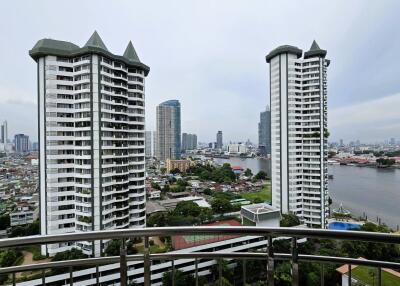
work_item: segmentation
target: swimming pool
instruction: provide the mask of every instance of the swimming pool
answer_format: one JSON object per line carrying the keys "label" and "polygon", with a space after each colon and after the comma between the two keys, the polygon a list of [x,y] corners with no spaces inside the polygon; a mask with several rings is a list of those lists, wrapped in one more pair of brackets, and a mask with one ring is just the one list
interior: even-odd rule
{"label": "swimming pool", "polygon": [[360,224],[345,222],[332,222],[328,224],[328,228],[330,229],[339,230],[345,230],[358,229],[362,226]]}

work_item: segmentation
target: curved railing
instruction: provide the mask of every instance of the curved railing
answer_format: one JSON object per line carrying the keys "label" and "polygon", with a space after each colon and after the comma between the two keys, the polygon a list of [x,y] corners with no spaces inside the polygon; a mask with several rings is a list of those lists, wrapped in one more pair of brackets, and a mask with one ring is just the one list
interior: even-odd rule
{"label": "curved railing", "polygon": [[[226,227],[222,226],[208,227],[170,227],[97,231],[78,233],[73,233],[54,235],[0,239],[0,248],[17,247],[33,245],[83,241],[91,241],[115,239],[120,239],[122,243],[120,256],[102,257],[24,265],[0,268],[0,274],[13,274],[13,285],[15,285],[15,273],[27,271],[41,270],[57,268],[65,268],[69,269],[71,285],[72,285],[72,267],[97,266],[115,263],[119,263],[120,283],[123,286],[127,285],[127,261],[144,261],[144,286],[151,285],[151,273],[150,268],[152,260],[196,259],[196,286],[198,281],[197,276],[197,259],[218,259],[222,258],[237,259],[262,259],[267,260],[267,277],[268,285],[274,285],[274,265],[276,260],[291,260],[292,274],[292,285],[299,285],[299,262],[343,263],[348,264],[348,273],[349,285],[351,285],[351,265],[362,265],[375,267],[379,269],[379,284],[380,286],[380,268],[400,268],[400,263],[384,261],[370,260],[342,257],[298,254],[297,240],[303,238],[363,241],[381,243],[400,244],[400,235],[394,234],[365,232],[361,231],[343,231],[316,229],[293,228],[245,227]],[[266,252],[171,252],[156,254],[150,254],[149,237],[158,236],[193,235],[224,235],[259,236],[267,238]],[[144,254],[127,255],[125,240],[135,237],[144,238]],[[273,247],[272,240],[278,237],[291,238],[291,253],[275,253]],[[42,280],[44,285],[46,281],[43,274]],[[96,276],[98,283],[98,272]]]}

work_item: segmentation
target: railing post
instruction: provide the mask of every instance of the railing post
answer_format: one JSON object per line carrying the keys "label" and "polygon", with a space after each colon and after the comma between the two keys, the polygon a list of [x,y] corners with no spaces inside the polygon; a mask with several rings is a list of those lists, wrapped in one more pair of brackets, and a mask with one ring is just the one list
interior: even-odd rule
{"label": "railing post", "polygon": [[381,285],[382,278],[381,280],[382,276],[381,278],[382,271],[381,273],[381,267],[378,267],[377,271],[378,269],[377,281],[378,279],[377,284],[378,286],[382,286]]}
{"label": "railing post", "polygon": [[45,282],[45,269],[43,269],[42,272],[42,285],[46,285]]}
{"label": "railing post", "polygon": [[320,266],[321,267],[321,271],[320,275],[321,273],[321,278],[320,285],[323,286],[324,286],[324,265],[322,262]]}
{"label": "railing post", "polygon": [[219,259],[218,262],[219,279],[219,286],[222,286],[222,259]]}
{"label": "railing post", "polygon": [[96,285],[98,286],[99,284],[99,265],[96,265]]}
{"label": "railing post", "polygon": [[147,237],[144,237],[144,286],[150,286],[151,278],[150,258],[149,245],[149,237],[145,236]]}
{"label": "railing post", "polygon": [[242,266],[242,272],[243,282],[243,286],[247,285],[246,284],[246,279],[247,281],[246,276],[246,259],[243,259]]}
{"label": "railing post", "polygon": [[120,254],[120,285],[123,286],[127,286],[127,257],[126,242],[125,244],[126,240],[124,237],[121,241]]}
{"label": "railing post", "polygon": [[352,282],[351,275],[351,264],[348,264],[348,285],[351,286]]}
{"label": "railing post", "polygon": [[292,239],[292,286],[298,286],[299,284],[299,276],[298,257],[297,239],[298,238],[294,237]]}
{"label": "railing post", "polygon": [[70,286],[73,286],[73,269],[71,265],[69,268],[69,274]]}
{"label": "railing post", "polygon": [[195,262],[195,285],[197,286],[199,285],[198,274],[198,260],[196,257]]}
{"label": "railing post", "polygon": [[274,258],[273,243],[272,238],[270,235],[268,238],[267,252],[268,256],[267,269],[267,285],[270,286],[274,286]]}
{"label": "railing post", "polygon": [[14,271],[12,274],[12,285],[15,286],[16,284],[16,274]]}
{"label": "railing post", "polygon": [[172,276],[171,274],[172,280],[172,286],[175,286],[175,267],[174,260],[172,260]]}

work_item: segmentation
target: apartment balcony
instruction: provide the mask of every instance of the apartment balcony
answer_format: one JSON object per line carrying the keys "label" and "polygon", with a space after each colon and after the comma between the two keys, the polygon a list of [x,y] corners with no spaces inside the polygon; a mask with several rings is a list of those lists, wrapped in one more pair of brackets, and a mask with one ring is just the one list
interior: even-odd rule
{"label": "apartment balcony", "polygon": [[[346,278],[349,285],[357,285],[352,278],[352,266],[359,265],[377,268],[376,285],[382,285],[382,269],[400,269],[400,263],[395,262],[320,255],[306,255],[299,253],[299,244],[303,242],[305,238],[314,239],[362,241],[376,243],[400,244],[400,235],[392,234],[355,231],[345,231],[293,228],[239,227],[226,226],[210,227],[186,227],[142,228],[71,233],[54,235],[25,237],[4,239],[0,239],[0,248],[11,248],[32,245],[48,245],[60,243],[70,243],[74,244],[84,241],[95,243],[99,241],[120,240],[120,256],[96,257],[63,261],[38,263],[0,268],[0,275],[9,275],[9,285],[44,285],[48,284],[61,285],[127,285],[134,283],[147,286],[152,285],[161,285],[160,278],[164,272],[170,272],[174,286],[174,275],[178,270],[185,275],[193,275],[195,286],[199,285],[199,277],[208,276],[206,285],[215,285],[210,276],[210,269],[214,266],[217,270],[217,276],[222,277],[223,273],[221,263],[215,262],[224,259],[242,269],[235,275],[235,285],[245,285],[249,278],[247,274],[246,261],[257,260],[259,264],[265,266],[264,276],[260,275],[260,280],[264,280],[269,286],[276,285],[276,266],[283,261],[290,261],[290,275],[291,285],[299,286],[299,279],[304,263],[318,263],[321,267],[321,283],[324,279],[324,265],[333,264],[347,264],[348,270]],[[150,242],[150,237],[170,237],[184,235],[192,237],[201,236],[212,236],[223,235],[223,242],[232,241],[228,248],[221,250],[216,247],[207,250],[203,247],[212,243],[202,244],[203,250],[195,247],[162,253],[153,253]],[[143,253],[137,254],[127,254],[127,240],[137,237],[143,240]],[[273,240],[283,237],[291,242],[291,249],[289,253],[279,253],[274,250]],[[17,274],[33,271],[40,273],[29,281],[23,282],[17,282]],[[54,271],[47,270],[57,270],[56,275]]]}

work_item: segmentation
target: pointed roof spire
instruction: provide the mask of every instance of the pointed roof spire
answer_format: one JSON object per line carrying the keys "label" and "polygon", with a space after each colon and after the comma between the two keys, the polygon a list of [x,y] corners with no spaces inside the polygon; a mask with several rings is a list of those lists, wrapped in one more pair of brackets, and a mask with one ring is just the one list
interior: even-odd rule
{"label": "pointed roof spire", "polygon": [[93,47],[102,49],[108,51],[107,47],[105,45],[97,32],[98,31],[94,31],[94,32],[87,42],[84,46],[85,47]]}
{"label": "pointed roof spire", "polygon": [[140,62],[139,58],[137,54],[131,41],[129,41],[128,45],[124,52],[123,57],[131,61],[133,61]]}
{"label": "pointed roof spire", "polygon": [[311,46],[310,51],[319,50],[320,50],[320,48],[316,41],[314,39],[313,42]]}
{"label": "pointed roof spire", "polygon": [[326,56],[327,52],[326,50],[321,49],[315,40],[313,40],[313,42],[310,48],[310,50],[304,53],[304,57],[305,59],[313,57],[322,57],[324,58]]}

